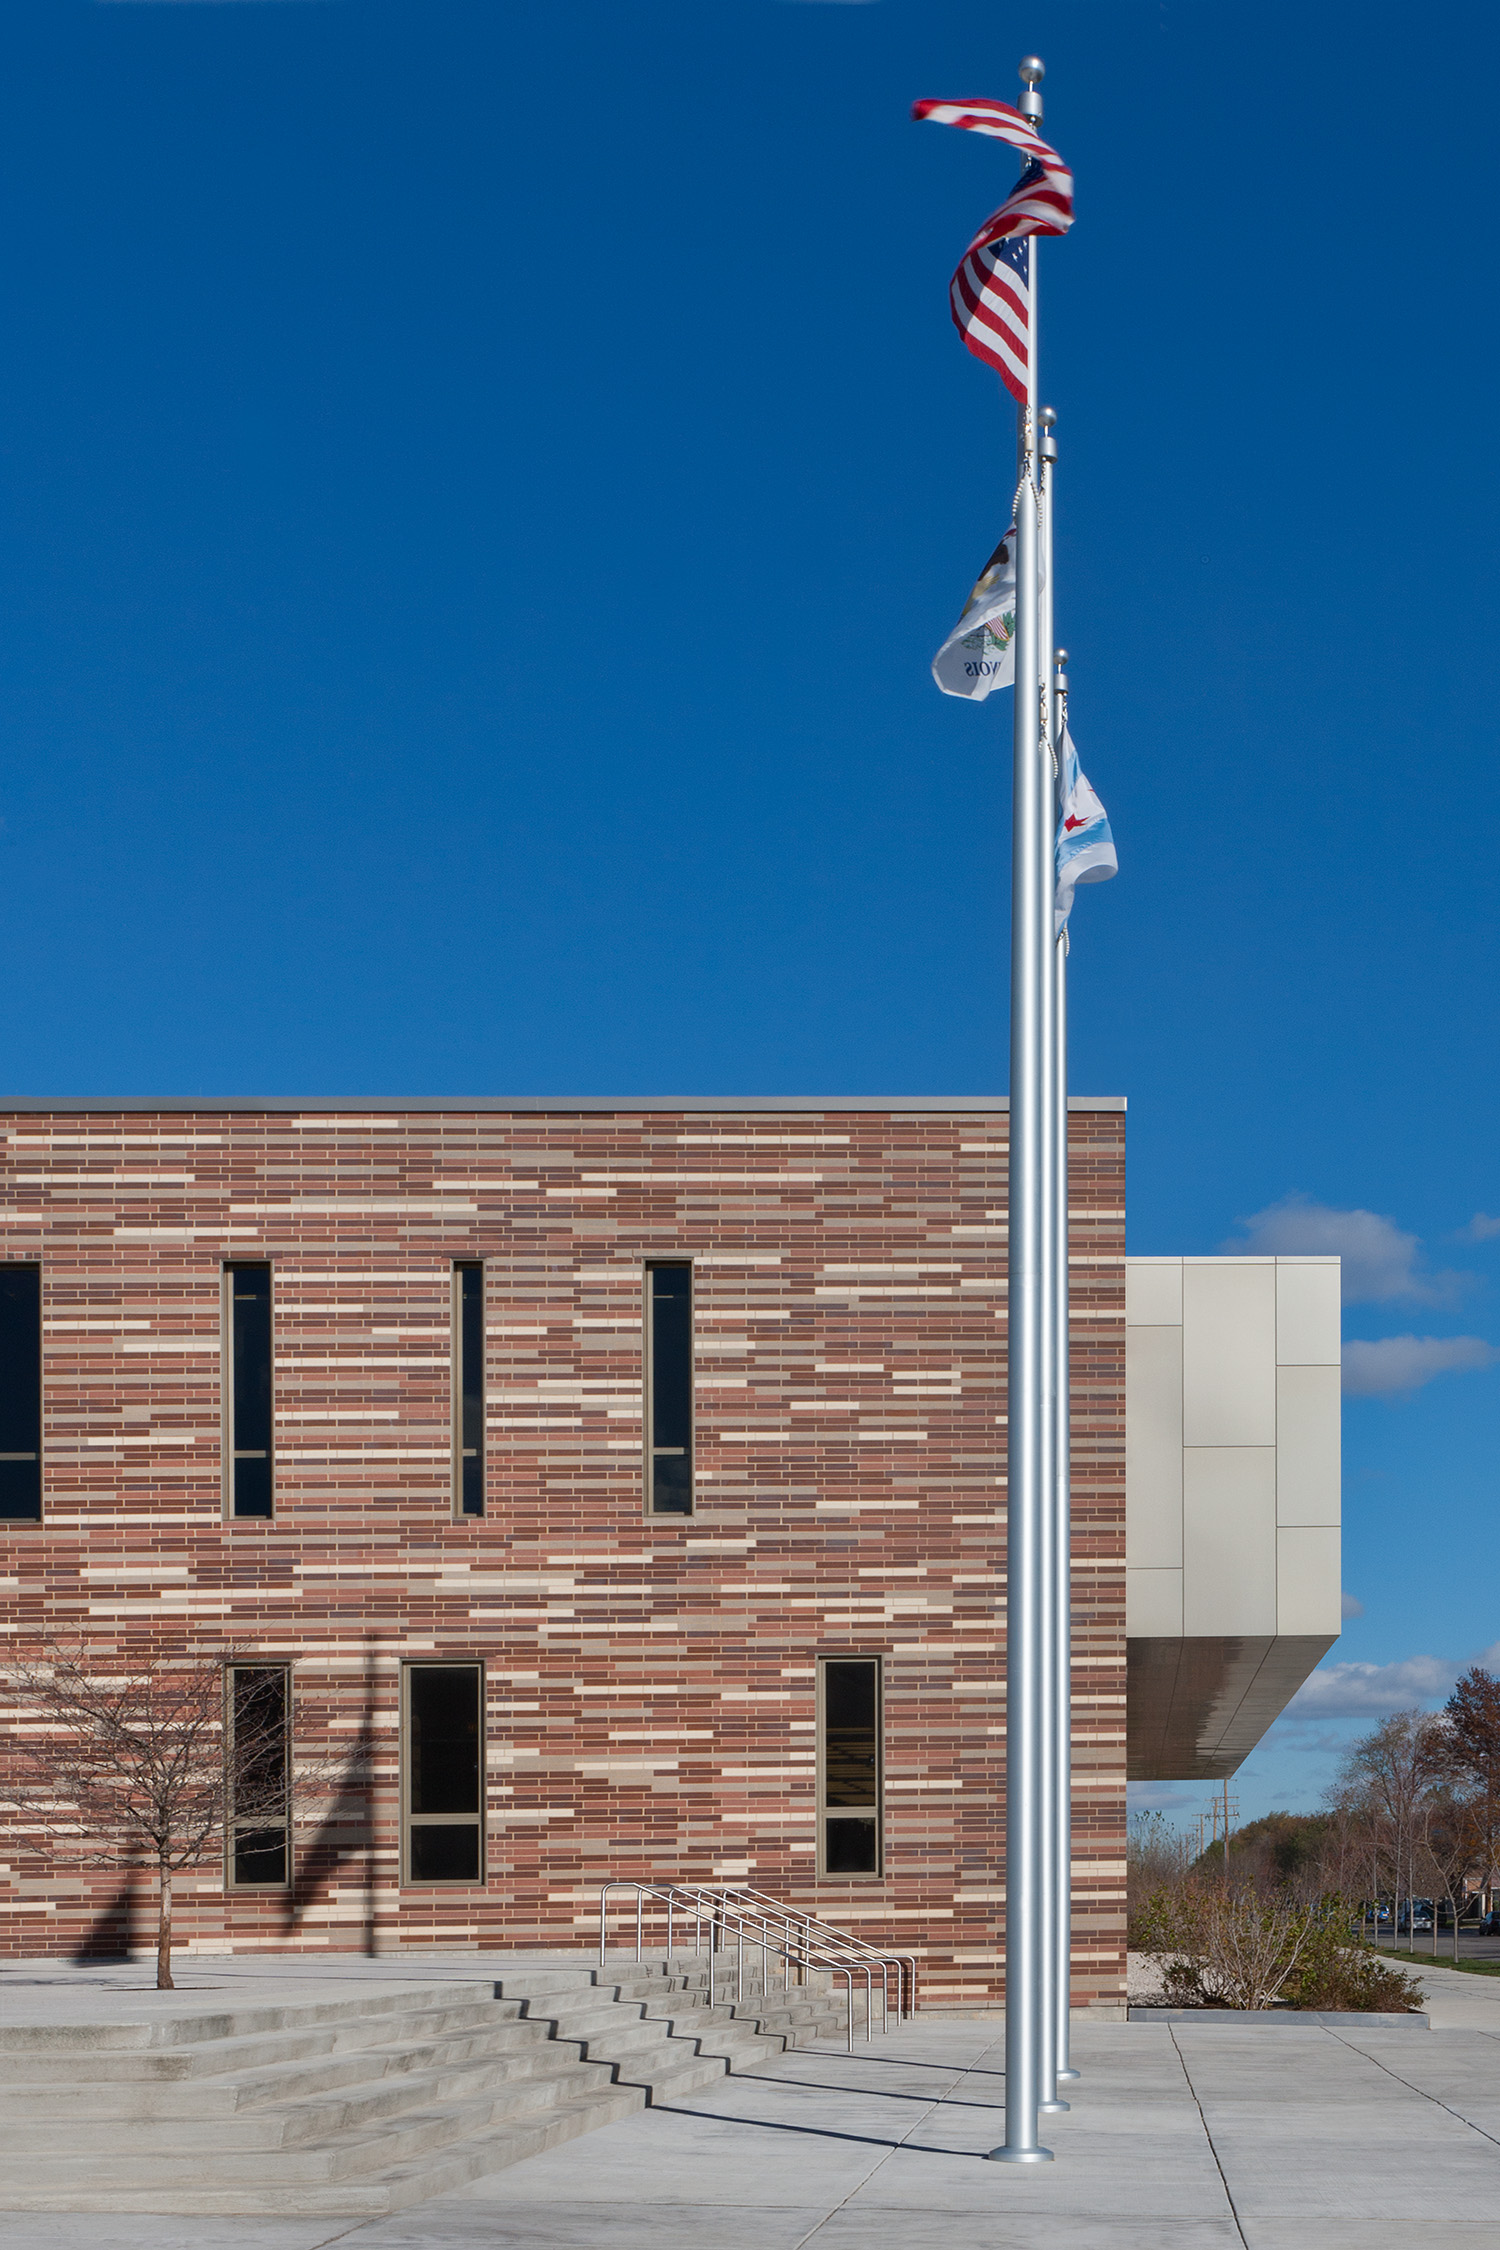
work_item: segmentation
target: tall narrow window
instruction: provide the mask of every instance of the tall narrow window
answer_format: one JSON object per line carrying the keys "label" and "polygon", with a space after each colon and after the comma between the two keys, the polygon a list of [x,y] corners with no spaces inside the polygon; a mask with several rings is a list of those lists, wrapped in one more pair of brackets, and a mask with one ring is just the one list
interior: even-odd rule
{"label": "tall narrow window", "polygon": [[453,1322],[454,1344],[453,1391],[454,1492],[455,1514],[475,1518],[484,1515],[484,1270],[481,1263],[457,1263],[453,1276]]}
{"label": "tall narrow window", "polygon": [[284,1667],[234,1666],[229,1671],[227,1686],[229,1731],[227,1852],[229,1881],[232,1887],[286,1887],[290,1874],[289,1827],[289,1676]]}
{"label": "tall narrow window", "polygon": [[819,1786],[820,1872],[829,1875],[878,1875],[881,1871],[881,1684],[879,1659],[868,1658],[827,1659],[819,1665]]}
{"label": "tall narrow window", "polygon": [[273,1511],[271,1266],[267,1263],[236,1262],[225,1268],[228,1468],[229,1513],[236,1518],[269,1518]]}
{"label": "tall narrow window", "polygon": [[0,1521],[39,1521],[41,1516],[41,1268],[37,1265],[0,1263]]}
{"label": "tall narrow window", "polygon": [[411,1664],[405,1667],[403,1877],[407,1883],[480,1883],[483,1879],[483,1675],[481,1665]]}
{"label": "tall narrow window", "polygon": [[684,1262],[649,1266],[646,1275],[646,1431],[648,1510],[653,1514],[691,1514],[693,1505],[692,1267]]}

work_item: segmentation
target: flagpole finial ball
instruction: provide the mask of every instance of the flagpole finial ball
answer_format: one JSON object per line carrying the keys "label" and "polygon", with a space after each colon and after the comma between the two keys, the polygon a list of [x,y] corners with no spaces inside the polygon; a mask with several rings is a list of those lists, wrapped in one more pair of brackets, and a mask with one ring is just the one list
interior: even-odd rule
{"label": "flagpole finial ball", "polygon": [[1045,66],[1040,58],[1034,55],[1023,57],[1018,67],[1018,74],[1023,83],[1031,86],[1040,82],[1045,77]]}
{"label": "flagpole finial ball", "polygon": [[1064,648],[1057,648],[1054,652],[1054,660],[1059,669],[1066,668],[1069,661],[1069,652]]}
{"label": "flagpole finial ball", "polygon": [[1041,427],[1045,430],[1049,430],[1055,427],[1058,418],[1056,411],[1050,407],[1042,407],[1039,412],[1038,419]]}

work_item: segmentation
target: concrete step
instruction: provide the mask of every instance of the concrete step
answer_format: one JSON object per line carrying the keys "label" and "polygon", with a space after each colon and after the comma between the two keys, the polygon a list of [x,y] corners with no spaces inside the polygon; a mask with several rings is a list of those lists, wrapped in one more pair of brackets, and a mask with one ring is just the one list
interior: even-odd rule
{"label": "concrete step", "polygon": [[[266,2012],[250,2011],[224,2019],[224,2033],[212,2041],[195,2032],[180,2045],[157,2045],[142,2050],[77,2044],[54,2050],[0,2052],[0,2086],[60,2082],[218,2077],[234,2068],[286,2063],[322,2055],[350,2054],[387,2040],[493,2026],[499,2022],[522,2023],[523,2003],[495,1998],[492,1983],[482,1988],[483,1997],[435,2008],[424,2001],[404,2010],[386,2008],[365,2017],[353,2012],[328,2020],[320,2010],[309,2010],[306,2021],[284,2020],[274,2028],[246,2029],[246,2019]],[[125,2026],[98,2027],[106,2034]]]}
{"label": "concrete step", "polygon": [[133,2022],[47,2025],[0,2024],[0,2053],[93,2052],[104,2049],[137,2050],[188,2045],[286,2029],[359,2022],[420,2009],[469,2005],[491,2000],[496,1992],[493,1977],[428,1985],[367,1986],[353,1997],[163,2014],[153,2019]]}
{"label": "concrete step", "polygon": [[[155,2076],[88,2083],[89,2115],[95,2119],[167,2116],[229,2118],[263,2103],[355,2085],[378,2075],[397,2075],[468,2064],[499,2067],[510,2076],[554,2068],[561,2051],[548,2021],[517,2019],[429,2038],[414,2032],[410,2038],[390,2037],[400,2026],[384,2026],[382,2044],[347,2044],[318,2055],[260,2056],[251,2066],[183,2078]],[[37,2084],[10,2087],[3,2094],[3,2115],[37,2119],[52,2115],[77,2119],[78,2080],[60,2081],[50,2076]],[[242,2058],[244,2043],[236,2042],[236,2055]]]}
{"label": "concrete step", "polygon": [[217,2185],[213,2166],[204,2167],[201,2179],[171,2188],[123,2186],[76,2177],[64,2197],[54,2188],[39,2188],[19,2178],[4,2180],[0,2209],[89,2213],[165,2213],[202,2216],[238,2215],[371,2218],[399,2211],[415,2203],[452,2192],[466,2183],[644,2108],[646,2099],[640,2088],[620,2087],[564,2101],[519,2120],[510,2120],[427,2157],[374,2169],[362,2179],[327,2183],[285,2182],[264,2173],[253,2196],[242,2189]]}
{"label": "concrete step", "polygon": [[[505,2091],[516,2110],[555,2100],[562,2089],[580,2092],[614,2082],[610,2065],[581,2060],[576,2044],[540,2040],[531,2048],[515,2054],[451,2060],[438,2067],[422,2067],[423,2058],[376,2057],[393,2065],[381,2075],[372,2075],[369,2059],[342,2067],[359,2073],[335,2085],[306,2086],[303,2073],[292,2073],[285,2084],[263,2074],[257,2079],[257,2103],[211,2108],[204,2105],[219,2089],[181,2088],[177,2105],[102,2117],[91,2102],[88,2141],[90,2151],[130,2153],[140,2150],[142,2122],[150,2123],[152,2148],[277,2149],[327,2139],[368,2121]],[[41,2116],[29,2105],[18,2118],[0,2118],[0,2157],[65,2152],[79,2145],[76,2102],[70,2115]]]}

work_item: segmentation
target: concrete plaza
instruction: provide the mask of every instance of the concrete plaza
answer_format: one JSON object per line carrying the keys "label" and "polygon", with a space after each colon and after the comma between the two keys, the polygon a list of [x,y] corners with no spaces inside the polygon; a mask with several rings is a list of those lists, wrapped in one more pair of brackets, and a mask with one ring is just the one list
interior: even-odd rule
{"label": "concrete plaza", "polygon": [[1500,2250],[1500,1981],[1426,1971],[1433,2028],[1317,2029],[1282,2021],[1253,2024],[1083,2024],[1075,2042],[1084,2074],[1070,2114],[1048,2123],[1057,2163],[1024,2171],[982,2161],[1002,2132],[1002,2026],[996,2019],[922,2019],[848,2055],[825,2042],[716,2084],[680,2103],[639,2113],[441,2198],[378,2221],[9,2213],[4,2222],[7,2250],[312,2250],[338,2242],[360,2250],[847,2250],[1325,2250]]}

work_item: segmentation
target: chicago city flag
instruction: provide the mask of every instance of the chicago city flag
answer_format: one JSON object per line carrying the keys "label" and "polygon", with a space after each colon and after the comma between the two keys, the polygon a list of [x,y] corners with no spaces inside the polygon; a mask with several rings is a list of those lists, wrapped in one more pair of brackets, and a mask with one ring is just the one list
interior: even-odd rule
{"label": "chicago city flag", "polygon": [[1081,769],[1070,733],[1064,729],[1063,789],[1056,846],[1055,932],[1061,933],[1069,920],[1076,885],[1107,880],[1118,872],[1117,854],[1107,813]]}
{"label": "chicago city flag", "polygon": [[1015,530],[1013,525],[989,560],[966,601],[962,616],[931,663],[936,684],[945,694],[983,701],[993,690],[1013,684],[1016,591]]}

